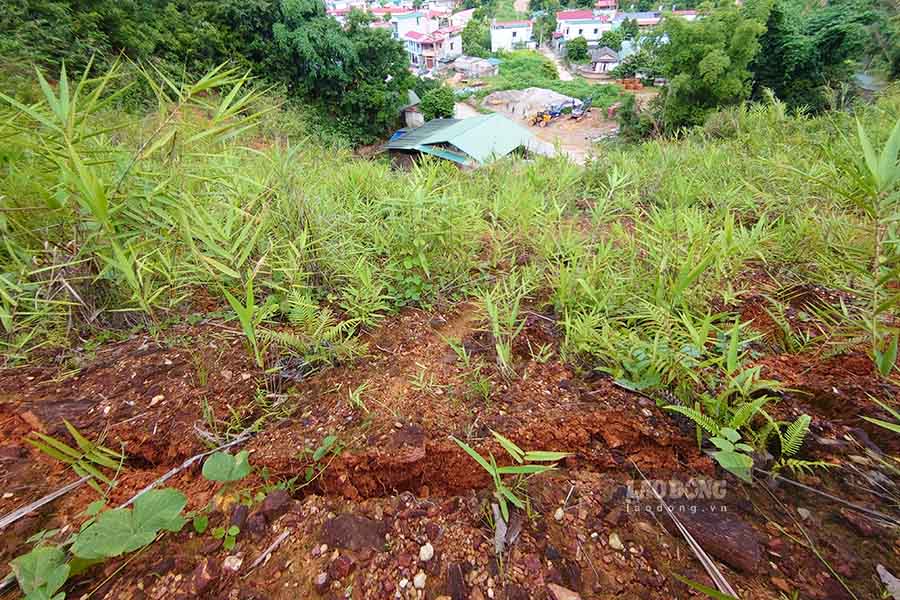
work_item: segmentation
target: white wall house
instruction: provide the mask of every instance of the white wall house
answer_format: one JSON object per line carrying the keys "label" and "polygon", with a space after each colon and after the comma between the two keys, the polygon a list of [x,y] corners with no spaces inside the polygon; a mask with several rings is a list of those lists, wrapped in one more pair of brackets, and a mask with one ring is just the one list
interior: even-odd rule
{"label": "white wall house", "polygon": [[448,63],[462,55],[462,41],[460,29],[452,27],[445,27],[430,33],[424,33],[416,31],[407,31],[403,38],[410,60],[411,68],[415,71],[421,73],[428,72],[435,68],[441,63]]}
{"label": "white wall house", "polygon": [[606,11],[594,10],[569,10],[556,13],[557,21],[557,27],[553,37],[558,46],[578,37],[584,37],[589,44],[596,43],[605,32],[612,30],[612,18]]}
{"label": "white wall house", "polygon": [[514,21],[495,21],[491,23],[490,33],[491,37],[491,51],[496,52],[500,50],[508,51],[521,48],[532,48],[536,45],[533,40],[533,26],[532,22],[528,20]]}

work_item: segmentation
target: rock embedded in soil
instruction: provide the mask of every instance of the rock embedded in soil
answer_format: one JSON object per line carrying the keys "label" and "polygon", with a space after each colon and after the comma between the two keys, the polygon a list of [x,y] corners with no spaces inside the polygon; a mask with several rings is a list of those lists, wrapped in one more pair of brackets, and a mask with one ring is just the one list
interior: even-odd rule
{"label": "rock embedded in soil", "polygon": [[328,573],[323,571],[319,573],[316,577],[314,581],[315,586],[319,591],[323,591],[328,585],[329,581],[329,577]]}
{"label": "rock embedded in soil", "polygon": [[333,579],[339,580],[344,578],[350,574],[355,568],[355,563],[351,558],[345,555],[341,555],[336,558],[329,564],[328,571],[329,576]]}
{"label": "rock embedded in soil", "polygon": [[329,546],[357,551],[367,548],[382,552],[385,542],[386,527],[384,523],[360,516],[347,513],[343,513],[325,522],[322,533],[323,539]]}
{"label": "rock embedded in soil", "polygon": [[434,548],[429,542],[420,547],[419,556],[419,560],[423,562],[428,562],[433,558],[434,554]]}
{"label": "rock embedded in soil", "polygon": [[581,600],[581,595],[569,589],[556,584],[551,583],[547,585],[547,587],[553,600]]}
{"label": "rock embedded in soil", "polygon": [[203,595],[214,581],[219,577],[220,571],[217,563],[212,559],[207,558],[197,565],[192,576],[192,584],[194,592],[198,595]]}
{"label": "rock embedded in soil", "polygon": [[287,491],[283,490],[272,490],[266,497],[258,510],[259,513],[265,516],[266,520],[270,523],[274,522],[287,511],[291,498]]}
{"label": "rock embedded in soil", "polygon": [[242,530],[244,529],[249,513],[249,507],[244,504],[239,504],[234,509],[229,520],[229,526],[235,526]]}
{"label": "rock embedded in soil", "polygon": [[609,535],[609,545],[614,549],[620,551],[624,550],[624,545],[619,537],[617,533],[614,532]]}
{"label": "rock embedded in soil", "polygon": [[413,584],[416,589],[424,589],[426,583],[427,577],[425,573],[420,570],[416,575],[413,580]]}
{"label": "rock embedded in soil", "polygon": [[[715,558],[744,573],[757,574],[763,561],[763,545],[761,536],[756,530],[731,512],[723,512],[706,507],[695,512],[681,512],[676,515],[703,549]],[[667,525],[673,530],[673,534],[678,535],[675,526],[670,523]]]}

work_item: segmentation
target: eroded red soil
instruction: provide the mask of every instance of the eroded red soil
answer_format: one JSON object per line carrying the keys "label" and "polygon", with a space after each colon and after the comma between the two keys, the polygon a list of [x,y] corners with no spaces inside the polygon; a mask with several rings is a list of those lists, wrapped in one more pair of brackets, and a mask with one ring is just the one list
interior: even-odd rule
{"label": "eroded red soil", "polygon": [[[709,585],[710,581],[668,518],[657,510],[642,511],[626,501],[629,484],[643,474],[652,479],[726,479],[726,497],[686,503],[678,515],[743,598],[774,598],[797,591],[802,598],[850,598],[839,578],[861,599],[877,596],[875,564],[900,572],[898,532],[832,500],[786,483],[743,485],[698,450],[695,438],[647,399],[619,388],[606,378],[581,375],[560,361],[552,318],[532,312],[514,348],[518,378],[506,379],[496,369],[491,342],[472,307],[463,305],[427,313],[413,309],[388,320],[368,337],[369,356],[292,383],[255,368],[232,324],[216,322],[170,328],[156,338],[140,335],[79,355],[78,362],[0,372],[0,513],[5,514],[76,479],[73,473],[23,442],[33,429],[64,438],[63,418],[130,457],[108,501],[115,506],[182,461],[209,448],[208,439],[224,440],[264,421],[245,444],[256,472],[240,485],[253,499],[248,508],[215,494],[217,486],[201,478],[199,463],[165,482],[187,493],[193,510],[215,500],[210,527],[229,521],[242,528],[236,547],[230,553],[208,534],[198,536],[188,527],[131,556],[95,567],[69,584],[70,598],[95,590],[92,598],[488,598],[562,598],[559,586],[587,598],[683,598],[694,593],[670,576],[674,572]],[[897,518],[887,497],[899,495],[869,447],[896,450],[896,443],[859,418],[879,414],[868,395],[896,399],[897,389],[880,381],[864,353],[829,357],[779,354],[760,357],[764,375],[790,388],[774,410],[783,419],[805,411],[815,417],[804,457],[850,465],[800,478],[805,484]],[[510,522],[520,532],[498,562],[487,517],[490,479],[449,437],[454,436],[508,463],[489,431],[496,430],[526,449],[571,451],[557,471],[533,478],[528,485],[529,508]],[[38,530],[79,525],[82,511],[98,494],[84,485],[2,531],[0,561],[6,562],[24,550],[23,541]],[[344,451],[321,460],[322,474],[305,484],[312,451],[329,435],[337,436]],[[251,571],[250,565],[276,540],[282,540],[267,559]],[[348,402],[350,391],[361,387],[362,408]],[[448,338],[466,348],[468,363],[451,349]],[[531,356],[540,346],[549,345],[551,356]],[[424,545],[433,548],[433,557],[419,560]],[[881,496],[871,493],[873,478],[883,487]]]}

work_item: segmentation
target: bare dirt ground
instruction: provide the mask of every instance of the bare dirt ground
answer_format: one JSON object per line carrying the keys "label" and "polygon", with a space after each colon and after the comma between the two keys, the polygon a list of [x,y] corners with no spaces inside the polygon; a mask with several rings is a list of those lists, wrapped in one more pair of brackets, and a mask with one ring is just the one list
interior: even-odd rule
{"label": "bare dirt ground", "polygon": [[[518,377],[508,380],[496,370],[492,341],[472,305],[457,303],[426,312],[411,309],[389,319],[367,336],[370,355],[292,383],[254,367],[233,324],[214,319],[103,344],[96,350],[46,356],[42,364],[0,372],[0,515],[26,504],[75,479],[71,471],[23,442],[32,430],[63,436],[62,418],[71,419],[81,430],[130,456],[109,501],[118,504],[186,458],[206,449],[199,430],[227,438],[279,406],[278,414],[244,444],[256,471],[240,485],[251,497],[260,491],[266,500],[237,505],[232,495],[217,500],[209,528],[228,522],[241,528],[236,547],[228,552],[220,541],[185,528],[130,556],[93,567],[67,587],[70,596],[112,600],[190,598],[243,599],[349,598],[358,599],[673,599],[696,595],[671,574],[712,584],[660,507],[628,503],[629,483],[643,475],[656,479],[714,478],[726,482],[726,497],[694,502],[678,516],[744,599],[776,599],[797,591],[802,598],[828,600],[879,596],[875,564],[900,572],[900,537],[894,528],[844,504],[782,481],[747,485],[722,472],[697,447],[693,428],[664,413],[648,398],[623,390],[606,377],[560,361],[555,315],[531,311],[513,349]],[[898,389],[879,380],[866,354],[852,352],[832,357],[768,353],[759,359],[763,375],[791,386],[778,408],[785,418],[803,411],[814,417],[804,457],[848,465],[801,478],[804,484],[865,508],[897,514],[869,484],[878,468],[872,451],[898,452],[897,439],[858,418],[871,392],[897,397]],[[493,532],[486,518],[490,479],[448,436],[455,436],[505,462],[489,431],[496,430],[526,449],[572,452],[556,472],[533,478],[528,485],[529,510],[517,512],[510,526],[518,532],[501,558],[494,553]],[[77,527],[97,494],[84,485],[6,528],[0,539],[0,562],[22,553],[24,539],[43,529]],[[199,476],[199,463],[166,482],[188,494],[190,510],[206,506],[218,487]],[[311,450],[330,434],[338,437],[344,450],[328,459],[321,476],[304,485]],[[362,411],[347,402],[348,391],[365,383]],[[457,339],[470,357],[465,361],[446,343]],[[741,312],[762,314],[751,298]],[[537,359],[533,349],[543,346],[551,351]]]}
{"label": "bare dirt ground", "polygon": [[554,120],[546,127],[533,126],[519,116],[505,111],[502,106],[493,107],[506,116],[526,128],[539,139],[548,143],[566,155],[574,162],[578,164],[584,164],[590,156],[594,147],[593,140],[613,134],[618,126],[617,121],[607,119],[605,110],[598,108],[592,109],[589,115],[580,121],[573,120],[566,114]]}

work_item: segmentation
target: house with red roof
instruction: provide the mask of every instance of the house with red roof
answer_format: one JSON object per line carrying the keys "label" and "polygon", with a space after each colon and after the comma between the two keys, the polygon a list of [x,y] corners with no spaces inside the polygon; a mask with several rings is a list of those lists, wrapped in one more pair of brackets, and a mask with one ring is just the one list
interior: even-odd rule
{"label": "house with red roof", "polygon": [[557,26],[553,36],[556,47],[561,48],[567,42],[578,37],[582,37],[586,39],[589,45],[594,45],[606,31],[610,31],[613,27],[612,23],[615,10],[610,11],[597,9],[581,9],[556,12]]}
{"label": "house with red roof", "polygon": [[407,31],[402,38],[405,44],[410,60],[412,70],[421,73],[430,71],[442,64],[447,64],[462,55],[462,49],[461,28],[449,26],[439,28],[433,32],[425,33],[413,30]]}
{"label": "house with red roof", "polygon": [[536,44],[533,40],[533,23],[529,20],[502,21],[494,20],[491,24],[490,30],[491,42],[491,51],[496,52],[502,50],[509,51],[521,48],[534,48]]}

